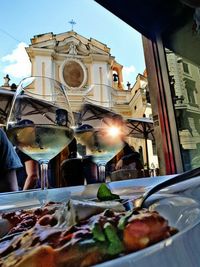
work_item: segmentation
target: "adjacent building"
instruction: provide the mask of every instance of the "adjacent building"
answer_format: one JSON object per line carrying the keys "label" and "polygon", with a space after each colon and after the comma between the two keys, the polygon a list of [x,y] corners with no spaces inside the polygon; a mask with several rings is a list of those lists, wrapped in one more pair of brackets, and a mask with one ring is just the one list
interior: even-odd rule
{"label": "adjacent building", "polygon": [[182,158],[185,165],[186,169],[190,169],[199,166],[200,159],[199,155],[200,147],[200,111],[199,107],[200,99],[200,70],[199,65],[196,65],[190,61],[174,53],[168,49],[166,49],[167,60],[168,64],[170,79],[170,83],[172,98],[177,119],[177,128],[178,128],[181,147]]}

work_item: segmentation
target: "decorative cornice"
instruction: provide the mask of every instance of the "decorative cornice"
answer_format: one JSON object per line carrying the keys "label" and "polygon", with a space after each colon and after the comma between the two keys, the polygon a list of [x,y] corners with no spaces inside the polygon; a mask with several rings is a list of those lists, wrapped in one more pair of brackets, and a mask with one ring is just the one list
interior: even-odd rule
{"label": "decorative cornice", "polygon": [[110,48],[109,48],[104,44],[94,39],[90,39],[90,40],[83,37],[74,32],[66,32],[68,33],[57,35],[55,35],[52,33],[45,34],[36,36],[32,39],[31,40],[31,45],[29,46],[33,49],[53,49],[58,53],[68,54],[73,55],[81,55],[85,56],[90,54],[105,55],[110,55]]}

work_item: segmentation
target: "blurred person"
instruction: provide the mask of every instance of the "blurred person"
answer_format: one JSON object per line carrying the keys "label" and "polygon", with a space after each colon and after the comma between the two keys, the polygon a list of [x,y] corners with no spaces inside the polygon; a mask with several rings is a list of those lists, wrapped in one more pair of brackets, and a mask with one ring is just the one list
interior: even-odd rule
{"label": "blurred person", "polygon": [[27,190],[36,188],[40,187],[38,181],[39,181],[38,176],[39,178],[39,172],[38,163],[30,157],[18,149],[16,149],[17,154],[19,157],[21,161],[23,166],[16,171],[19,189],[22,190]]}
{"label": "blurred person", "polygon": [[0,192],[18,191],[18,186],[16,173],[16,169],[22,167],[21,161],[20,160],[13,146],[9,140],[8,139],[5,133],[1,128],[0,131]]}
{"label": "blurred person", "polygon": [[75,138],[73,138],[73,140],[69,143],[68,148],[68,158],[64,160],[61,164],[61,176],[65,187],[66,186],[71,186],[82,185],[84,184],[83,167],[82,159],[77,157],[77,142]]}
{"label": "blurred person", "polygon": [[129,145],[129,144],[125,142],[125,145],[121,152],[119,152],[119,154],[115,157],[118,159],[116,164],[115,166],[115,170],[118,170],[123,168],[125,169],[129,169],[141,171],[144,168],[142,163],[140,159],[140,154],[137,152],[136,151],[134,147]]}
{"label": "blurred person", "polygon": [[84,177],[86,180],[87,184],[99,183],[98,182],[98,169],[96,163],[92,160],[92,156],[91,155],[89,156],[84,156],[82,161],[83,163],[83,173]]}
{"label": "blurred person", "polygon": [[[37,162],[20,150],[20,149],[16,148],[16,151],[20,159],[23,166],[19,169],[16,171],[19,189],[21,190],[25,190],[32,189],[38,187],[38,185],[37,181],[39,181],[38,176],[39,178],[38,164]],[[19,126],[23,126],[22,129],[19,129],[16,136],[15,136],[17,145],[19,143],[21,147],[29,145],[31,146],[35,141],[37,137],[36,137],[34,125],[33,121],[28,119],[24,119],[24,120],[19,121],[17,125]]]}
{"label": "blurred person", "polygon": [[82,157],[83,175],[88,185],[89,184],[98,183],[98,168],[96,164],[93,160],[93,156],[91,155],[87,155],[86,151],[87,149],[91,149],[92,151],[94,144],[94,139],[95,137],[94,132],[94,127],[88,124],[82,124],[84,125],[80,125],[76,130],[76,138],[78,143],[79,153]]}
{"label": "blurred person", "polygon": [[[82,144],[77,144],[77,141],[75,137],[70,144],[68,146],[68,158],[61,163],[61,175],[65,186],[70,186],[83,185],[86,180],[86,184],[96,183],[98,179],[97,178],[98,175],[97,168],[96,164],[92,161],[92,156],[87,156],[81,153],[81,147],[84,151]],[[80,154],[78,152],[79,150]]]}

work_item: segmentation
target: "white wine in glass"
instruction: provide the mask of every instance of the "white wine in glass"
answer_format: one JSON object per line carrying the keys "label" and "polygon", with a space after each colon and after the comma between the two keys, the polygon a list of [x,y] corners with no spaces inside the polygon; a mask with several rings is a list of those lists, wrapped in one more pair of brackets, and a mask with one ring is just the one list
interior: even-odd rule
{"label": "white wine in glass", "polygon": [[111,160],[117,153],[121,151],[124,146],[124,140],[125,136],[123,120],[119,116],[115,117],[112,117],[106,117],[99,121],[99,125],[93,126],[89,124],[85,124],[75,129],[75,136],[77,140],[81,145],[86,146],[87,155],[91,155],[92,159],[96,164],[98,168],[98,182],[106,182],[106,174],[105,170],[107,162]]}
{"label": "white wine in glass", "polygon": [[112,110],[113,106],[113,100],[117,92],[115,89],[107,85],[101,84],[93,84],[85,91],[84,98],[84,103],[80,112],[80,118],[79,122],[83,124],[82,126],[76,128],[75,133],[78,142],[86,146],[86,154],[91,156],[92,160],[97,164],[99,177],[98,175],[99,182],[106,182],[106,174],[105,170],[107,162],[111,160],[116,154],[122,150],[125,144],[126,133],[125,132],[125,124],[123,120],[122,116],[116,113]]}
{"label": "white wine in glass", "polygon": [[41,189],[45,189],[48,188],[48,162],[59,153],[70,143],[74,136],[74,133],[71,127],[73,124],[73,114],[71,110],[64,85],[50,78],[39,76],[34,77],[29,77],[22,80],[17,89],[14,98],[7,124],[7,130],[8,136],[14,145],[33,159],[39,162],[41,169]]}

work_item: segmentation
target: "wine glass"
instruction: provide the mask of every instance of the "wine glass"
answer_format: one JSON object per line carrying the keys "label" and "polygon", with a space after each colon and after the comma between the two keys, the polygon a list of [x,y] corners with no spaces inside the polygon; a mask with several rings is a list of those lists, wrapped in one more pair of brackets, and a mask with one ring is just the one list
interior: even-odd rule
{"label": "wine glass", "polygon": [[9,138],[14,145],[23,152],[28,155],[33,159],[39,162],[40,170],[41,189],[48,189],[48,162],[59,153],[70,143],[74,136],[74,133],[71,127],[73,124],[73,114],[71,110],[64,85],[50,78],[39,76],[25,78],[21,81],[16,91],[11,108],[7,123],[7,133]]}
{"label": "wine glass", "polygon": [[[105,99],[100,101],[95,98],[93,98],[95,94],[91,91],[95,88],[91,87],[87,92],[84,97],[84,103],[81,110],[80,114],[79,123],[82,123],[82,125],[76,127],[75,131],[75,135],[77,142],[86,147],[86,155],[90,155],[92,159],[96,164],[98,168],[98,182],[106,182],[106,174],[105,170],[107,162],[111,160],[117,153],[121,151],[124,146],[124,142],[126,135],[125,128],[125,124],[122,117],[118,114],[108,108],[112,105],[111,101]],[[98,86],[97,91],[98,96],[98,90],[102,87]]]}

